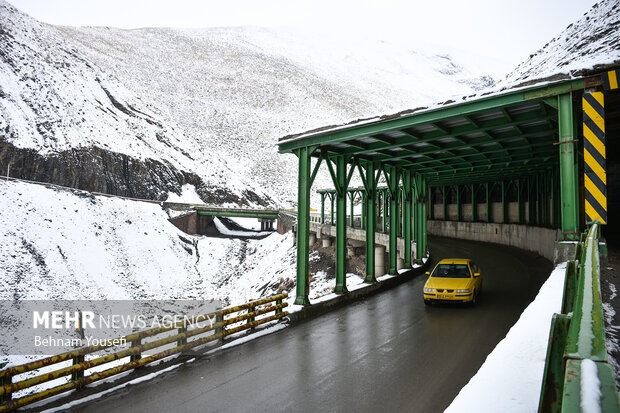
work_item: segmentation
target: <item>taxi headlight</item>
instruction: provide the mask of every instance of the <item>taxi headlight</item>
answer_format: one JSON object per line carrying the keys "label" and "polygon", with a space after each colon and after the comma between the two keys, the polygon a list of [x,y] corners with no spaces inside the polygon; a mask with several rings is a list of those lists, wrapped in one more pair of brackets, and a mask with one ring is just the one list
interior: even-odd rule
{"label": "taxi headlight", "polygon": [[459,289],[458,288],[457,293],[468,293],[471,291],[468,289]]}
{"label": "taxi headlight", "polygon": [[435,291],[435,289],[433,288],[424,288],[424,292],[429,293],[434,293]]}

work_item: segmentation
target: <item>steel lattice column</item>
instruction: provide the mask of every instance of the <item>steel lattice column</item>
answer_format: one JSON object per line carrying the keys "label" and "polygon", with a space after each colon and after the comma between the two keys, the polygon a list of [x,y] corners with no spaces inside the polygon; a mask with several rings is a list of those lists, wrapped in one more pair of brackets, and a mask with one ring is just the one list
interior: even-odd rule
{"label": "steel lattice column", "polygon": [[414,178],[414,190],[413,194],[414,198],[414,229],[416,245],[416,255],[415,259],[417,263],[421,263],[423,258],[426,256],[427,242],[427,220],[426,205],[427,189],[426,180],[420,175],[416,175]]}
{"label": "steel lattice column", "polygon": [[[347,225],[346,216],[347,189],[355,166],[351,167],[349,175],[347,172],[347,164],[348,158],[343,155],[337,155],[326,161],[336,190],[336,264],[335,262],[336,281],[335,292],[340,293],[347,293],[346,282],[346,267],[347,259],[346,242],[347,244],[346,229]],[[332,164],[332,159],[336,166],[335,172]]]}
{"label": "steel lattice column", "polygon": [[412,214],[413,192],[412,174],[410,170],[404,170],[402,174],[403,188],[403,198],[404,202],[403,209],[403,236],[405,245],[404,246],[404,266],[408,268],[411,267],[411,255],[412,227]]}
{"label": "steel lattice column", "polygon": [[311,179],[310,172],[310,152],[308,146],[298,149],[297,154],[299,163],[298,176],[298,200],[297,223],[297,263],[296,286],[296,295],[295,304],[302,305],[310,304],[308,297],[309,289],[309,231],[310,209],[310,197]]}
{"label": "steel lattice column", "polygon": [[399,206],[398,204],[399,194],[400,168],[389,166],[384,168],[385,177],[388,187],[390,198],[390,208],[389,241],[389,268],[388,272],[391,276],[397,274],[397,242]]}
{"label": "steel lattice column", "polygon": [[359,165],[359,173],[365,189],[364,201],[365,205],[364,211],[365,215],[366,245],[366,276],[364,281],[372,283],[376,282],[375,265],[375,236],[377,225],[377,195],[378,197],[377,185],[378,179],[380,175],[380,171],[377,172],[375,163],[371,162],[367,162]]}
{"label": "steel lattice column", "polygon": [[570,239],[575,238],[578,231],[578,206],[576,202],[577,196],[577,188],[575,184],[577,177],[577,170],[575,167],[575,155],[574,144],[575,136],[573,126],[573,112],[572,95],[571,93],[558,96],[559,147],[560,155],[560,176],[561,210],[561,228],[566,238]]}

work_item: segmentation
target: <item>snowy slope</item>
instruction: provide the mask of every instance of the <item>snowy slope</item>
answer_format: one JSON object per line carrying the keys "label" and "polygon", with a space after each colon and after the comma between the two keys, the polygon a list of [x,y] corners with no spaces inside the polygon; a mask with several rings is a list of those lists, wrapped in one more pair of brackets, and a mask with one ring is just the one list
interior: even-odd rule
{"label": "snowy slope", "polygon": [[601,70],[607,66],[620,65],[620,3],[616,0],[604,0],[594,5],[581,19],[568,26],[565,30],[513,70],[500,84],[504,85],[519,84],[525,82],[559,76],[566,77],[578,75],[593,69]]}
{"label": "snowy slope", "polygon": [[[61,31],[81,45],[80,49],[107,72],[118,78],[143,99],[166,111],[188,136],[206,153],[217,154],[240,174],[249,174],[275,198],[286,204],[296,203],[296,157],[277,154],[277,138],[296,132],[413,106],[454,94],[471,94],[475,89],[493,80],[488,77],[481,79],[481,73],[471,71],[440,50],[422,53],[404,45],[359,39],[346,41],[334,39],[319,33],[246,27],[191,30],[155,29],[126,30],[107,28],[75,28],[61,27]],[[332,186],[325,172],[317,181],[316,187]]]}
{"label": "snowy slope", "polygon": [[110,153],[125,155],[140,161],[152,159],[178,170],[196,174],[214,191],[230,191],[240,196],[247,190],[259,191],[254,181],[246,175],[236,173],[234,165],[227,165],[216,156],[202,153],[200,145],[175,124],[171,116],[129,89],[114,77],[109,75],[89,59],[61,32],[51,26],[40,23],[17,10],[4,1],[0,1],[0,121],[0,139],[19,149],[32,149],[45,157],[77,149],[99,148]]}
{"label": "snowy slope", "polygon": [[[2,251],[0,255],[0,299],[211,299],[220,299],[229,304],[240,304],[249,300],[277,293],[282,289],[290,292],[294,288],[295,266],[295,250],[292,233],[281,235],[275,233],[262,240],[223,239],[188,235],[180,231],[168,221],[168,215],[158,204],[104,197],[95,197],[87,193],[0,179],[0,197],[3,201],[3,212],[0,216]],[[311,286],[313,299],[333,288],[333,281],[319,277]]]}

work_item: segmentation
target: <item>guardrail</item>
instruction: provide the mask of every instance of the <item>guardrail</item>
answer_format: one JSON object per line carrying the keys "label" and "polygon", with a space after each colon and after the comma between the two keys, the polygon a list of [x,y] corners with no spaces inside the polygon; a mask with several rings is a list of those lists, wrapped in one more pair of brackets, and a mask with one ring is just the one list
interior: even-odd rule
{"label": "guardrail", "polygon": [[[17,366],[13,366],[0,371],[0,412],[6,412],[67,391],[80,388],[97,381],[116,375],[193,348],[225,337],[287,316],[289,313],[282,310],[289,304],[283,301],[289,294],[284,293],[267,298],[254,301],[238,306],[227,308],[198,317],[202,320],[216,320],[202,327],[189,328],[182,322],[170,326],[151,329],[131,334],[123,337],[131,347],[109,354],[101,355],[86,361],[85,356],[115,346],[111,345],[89,346]],[[66,383],[15,399],[12,398],[12,393],[70,375],[72,379]],[[72,365],[50,371],[40,372],[41,368],[72,360]],[[141,343],[144,338],[158,336],[176,329],[178,334],[169,335],[147,343]],[[115,362],[111,368],[85,375],[85,370]],[[143,357],[143,352],[171,344],[177,346]],[[13,382],[15,376],[36,370],[38,375]],[[230,318],[226,316],[246,310],[246,314]],[[273,311],[273,315],[257,318]],[[244,323],[230,328],[225,327],[235,324]],[[193,337],[197,337],[192,342],[187,340]],[[122,361],[119,366],[117,360]]]}
{"label": "guardrail", "polygon": [[620,411],[613,370],[607,359],[605,340],[605,328],[600,290],[599,247],[599,223],[594,223],[581,237],[576,249],[575,260],[569,261],[566,270],[562,308],[562,313],[553,315],[551,326],[538,412],[579,412],[583,411],[614,412]]}

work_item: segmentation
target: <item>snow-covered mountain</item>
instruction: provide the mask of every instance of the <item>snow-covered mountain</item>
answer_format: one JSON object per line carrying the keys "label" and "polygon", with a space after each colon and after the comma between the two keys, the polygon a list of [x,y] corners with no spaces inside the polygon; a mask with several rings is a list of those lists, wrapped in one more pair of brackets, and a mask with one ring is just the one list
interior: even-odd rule
{"label": "snow-covered mountain", "polygon": [[[296,162],[294,157],[277,155],[276,140],[288,134],[356,118],[380,114],[454,94],[471,94],[475,88],[493,82],[491,77],[473,73],[445,54],[423,54],[402,46],[384,42],[337,41],[319,33],[246,27],[193,30],[163,29],[126,30],[107,28],[58,28],[82,46],[81,50],[101,67],[119,79],[136,93],[159,108],[164,108],[181,128],[207,151],[237,163],[239,174],[249,174],[275,198],[288,204],[296,202]],[[332,185],[325,173],[317,182],[317,186]]]}
{"label": "snow-covered mountain", "polygon": [[529,58],[520,64],[501,81],[499,85],[506,86],[531,82],[536,80],[566,78],[586,74],[590,71],[602,72],[606,67],[616,67],[620,65],[620,2],[616,0],[603,0],[596,4],[578,20],[571,24],[556,37],[551,40],[541,49],[529,56]]}
{"label": "snow-covered mountain", "polygon": [[252,179],[235,173],[234,167],[216,157],[202,154],[199,146],[161,110],[126,87],[116,78],[107,74],[85,56],[64,34],[53,27],[40,23],[20,12],[5,2],[0,2],[0,128],[2,170],[10,167],[13,176],[54,182],[76,187],[125,195],[158,198],[188,182],[195,185],[205,200],[217,203],[237,203],[243,199],[263,203],[268,199]]}
{"label": "snow-covered mountain", "polygon": [[[240,202],[290,205],[296,202],[296,158],[277,154],[277,138],[311,128],[384,113],[453,95],[468,94],[493,82],[492,77],[476,69],[470,70],[444,50],[416,51],[406,45],[358,39],[336,41],[327,34],[257,28],[227,28],[198,30],[82,28],[54,27],[38,22],[0,0],[0,34],[3,45],[0,56],[0,126],[4,155],[0,152],[0,169],[5,170],[10,161],[13,175],[125,195],[160,198],[169,191],[179,192],[182,184],[193,183],[204,200],[217,203]],[[80,178],[78,171],[100,171],[89,179]],[[327,173],[317,180],[317,186],[331,185]]]}

